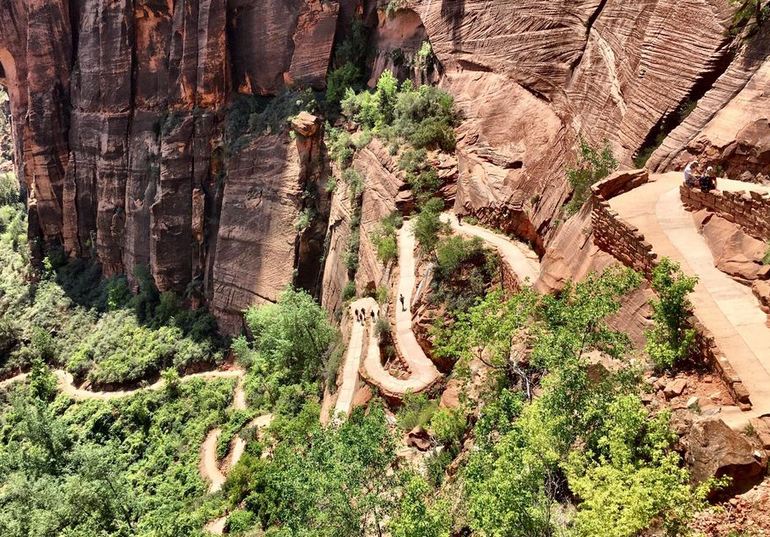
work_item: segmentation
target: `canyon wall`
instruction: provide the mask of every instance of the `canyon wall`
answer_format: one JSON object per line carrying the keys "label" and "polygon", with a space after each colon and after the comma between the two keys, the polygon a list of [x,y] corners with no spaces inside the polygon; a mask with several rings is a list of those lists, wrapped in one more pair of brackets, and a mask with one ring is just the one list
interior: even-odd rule
{"label": "canyon wall", "polygon": [[[68,256],[97,259],[105,275],[132,274],[136,266],[147,265],[159,289],[198,294],[207,301],[228,331],[238,330],[240,312],[251,303],[273,300],[290,281],[312,290],[331,311],[338,307],[348,277],[341,249],[360,231],[359,290],[376,286],[387,277],[375,261],[368,237],[377,221],[403,201],[404,187],[386,151],[374,147],[361,151],[353,167],[365,176],[360,228],[351,229],[354,212],[345,187],[328,194],[323,186],[330,172],[323,144],[323,119],[313,120],[311,132],[301,125],[265,127],[234,140],[231,125],[249,123],[238,103],[244,97],[261,110],[287,89],[323,89],[335,42],[348,34],[356,16],[367,26],[370,85],[386,67],[418,82],[437,82],[454,95],[463,120],[457,131],[455,209],[527,240],[547,259],[575,226],[562,225],[562,207],[572,194],[564,172],[573,161],[579,136],[596,145],[606,139],[623,165],[656,148],[649,165],[660,169],[679,166],[684,155],[721,151],[752,155],[758,167],[766,160],[764,121],[767,28],[748,40],[730,35],[733,9],[727,0],[558,0],[405,0],[389,11],[384,0],[122,0],[10,0],[0,4],[0,83],[9,89],[18,172],[29,192],[30,236],[62,247]],[[741,119],[736,144],[722,143],[730,117]],[[683,120],[682,108],[694,110]]]}

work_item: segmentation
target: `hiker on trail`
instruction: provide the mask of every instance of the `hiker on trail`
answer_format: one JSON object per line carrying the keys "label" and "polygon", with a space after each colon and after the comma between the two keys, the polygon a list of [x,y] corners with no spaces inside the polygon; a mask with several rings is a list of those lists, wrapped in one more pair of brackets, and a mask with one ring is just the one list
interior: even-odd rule
{"label": "hiker on trail", "polygon": [[700,188],[702,192],[708,192],[716,188],[716,171],[712,166],[708,166],[705,173],[699,179],[700,184]]}
{"label": "hiker on trail", "polygon": [[371,312],[371,316],[373,323],[375,320],[375,312],[373,309]]}
{"label": "hiker on trail", "polygon": [[405,300],[403,294],[400,294],[400,300],[402,307],[402,311],[406,312],[405,304]]}
{"label": "hiker on trail", "polygon": [[362,308],[361,323],[364,324],[365,324],[366,316],[366,312],[365,307],[363,310]]}
{"label": "hiker on trail", "polygon": [[457,214],[457,216],[458,226],[462,226],[462,219],[463,215],[461,214]]}
{"label": "hiker on trail", "polygon": [[686,186],[690,187],[694,187],[698,186],[697,175],[700,170],[698,160],[693,160],[692,162],[688,163],[684,170],[684,181]]}
{"label": "hiker on trail", "polygon": [[356,320],[359,321],[360,321],[360,313],[358,309],[356,307],[355,312]]}

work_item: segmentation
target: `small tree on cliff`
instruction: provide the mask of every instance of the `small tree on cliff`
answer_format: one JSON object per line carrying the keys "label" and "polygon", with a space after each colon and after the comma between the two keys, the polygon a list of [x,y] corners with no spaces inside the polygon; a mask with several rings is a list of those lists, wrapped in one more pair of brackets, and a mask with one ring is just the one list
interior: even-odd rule
{"label": "small tree on cliff", "polygon": [[617,168],[618,164],[606,139],[601,149],[596,149],[581,137],[579,143],[578,159],[575,167],[567,169],[567,177],[573,189],[572,197],[565,208],[568,215],[572,215],[578,212],[588,198],[590,186],[605,178]]}
{"label": "small tree on cliff", "polygon": [[688,323],[688,319],[692,311],[692,305],[687,297],[694,289],[698,279],[684,275],[676,262],[664,257],[653,272],[652,286],[659,298],[652,301],[654,326],[647,334],[647,343],[645,349],[657,368],[664,369],[671,367],[677,362],[687,357],[694,340],[695,333]]}

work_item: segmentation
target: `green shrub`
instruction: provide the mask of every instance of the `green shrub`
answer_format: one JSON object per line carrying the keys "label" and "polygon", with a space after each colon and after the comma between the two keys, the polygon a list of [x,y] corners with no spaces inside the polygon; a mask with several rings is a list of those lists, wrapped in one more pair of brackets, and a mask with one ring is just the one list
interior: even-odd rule
{"label": "green shrub", "polygon": [[442,239],[437,243],[436,250],[437,266],[436,268],[438,276],[442,279],[448,279],[460,268],[463,263],[483,252],[483,245],[482,240],[476,237],[469,240],[459,236],[451,236]]}
{"label": "green shrub", "polygon": [[244,534],[257,523],[257,519],[253,512],[239,509],[231,512],[227,519],[228,534],[237,535],[242,535]]}
{"label": "green shrub", "polygon": [[464,433],[466,425],[466,418],[462,408],[456,408],[452,409],[446,408],[440,408],[432,417],[430,423],[430,429],[436,439],[442,444],[446,446],[454,446],[458,447]]}
{"label": "green shrub", "polygon": [[356,290],[356,286],[354,281],[348,281],[343,289],[342,293],[342,297],[343,301],[348,301],[354,299],[356,296],[357,291]]}
{"label": "green shrub", "polygon": [[580,138],[578,159],[576,167],[567,169],[567,177],[573,189],[572,197],[565,208],[568,215],[576,214],[582,207],[589,197],[592,185],[605,178],[617,168],[618,163],[613,154],[608,142],[605,142],[601,150],[594,149],[585,139]]}
{"label": "green shrub", "polygon": [[770,240],[767,245],[766,251],[764,256],[762,260],[762,263],[766,265],[770,265]]}
{"label": "green shrub", "polygon": [[343,170],[349,166],[354,154],[354,148],[350,134],[346,130],[331,127],[327,125],[325,132],[326,136],[325,140],[330,156],[338,165]]}
{"label": "green shrub", "polygon": [[353,90],[348,90],[341,104],[343,114],[387,141],[401,140],[408,141],[419,148],[438,147],[446,151],[454,150],[456,143],[454,128],[458,120],[454,107],[453,98],[447,93],[433,86],[425,85],[415,89],[409,80],[400,85],[392,73],[386,69],[381,76],[373,93],[366,91],[356,94]]}
{"label": "green shrub", "polygon": [[348,187],[352,202],[354,202],[360,197],[363,192],[364,186],[364,177],[356,170],[352,168],[346,168],[341,177]]}
{"label": "green shrub", "polygon": [[652,301],[654,327],[647,334],[647,343],[645,349],[655,365],[659,369],[666,369],[687,358],[695,337],[695,331],[689,326],[689,318],[692,312],[692,305],[687,297],[694,289],[698,278],[685,276],[678,264],[664,257],[653,271],[652,286],[658,297]]}
{"label": "green shrub", "polygon": [[430,400],[425,394],[416,394],[408,393],[404,395],[402,405],[398,411],[396,416],[398,425],[403,431],[409,431],[417,427],[427,427],[438,407],[438,402],[434,400]]}
{"label": "green shrub", "polygon": [[423,207],[417,217],[414,227],[414,233],[422,251],[426,253],[432,252],[438,243],[439,239],[439,234],[445,227],[440,219],[440,215],[444,208],[444,204],[442,200],[438,198],[431,198]]}
{"label": "green shrub", "polygon": [[360,88],[362,76],[361,69],[351,63],[346,63],[341,66],[331,71],[327,79],[327,83],[326,100],[331,103],[337,105],[341,102],[344,97],[347,90],[352,88],[356,89]]}
{"label": "green shrub", "polygon": [[[19,191],[20,189],[15,173],[4,173],[0,175],[0,206],[14,205],[20,201],[19,197],[20,195]],[[0,231],[2,231],[2,227],[0,227]]]}
{"label": "green shrub", "polygon": [[372,241],[377,251],[378,258],[382,263],[386,265],[398,258],[397,230],[402,226],[402,218],[399,212],[395,212],[390,215],[381,221],[379,226],[372,234]]}

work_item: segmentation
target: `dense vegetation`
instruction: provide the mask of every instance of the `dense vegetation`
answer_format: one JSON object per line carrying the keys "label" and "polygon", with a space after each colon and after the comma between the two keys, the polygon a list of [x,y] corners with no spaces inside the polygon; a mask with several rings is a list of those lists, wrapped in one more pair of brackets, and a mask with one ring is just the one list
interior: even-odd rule
{"label": "dense vegetation", "polygon": [[207,430],[219,421],[232,396],[232,381],[207,382],[195,380],[173,385],[162,391],[140,391],[134,396],[113,402],[90,401],[76,404],[65,396],[56,394],[56,381],[50,373],[39,363],[26,386],[20,386],[2,399],[0,419],[0,479],[4,484],[0,497],[0,534],[9,537],[50,537],[67,535],[75,537],[151,535],[186,537],[201,535],[203,524],[220,509],[216,500],[204,502],[205,486],[197,470],[199,448]]}

